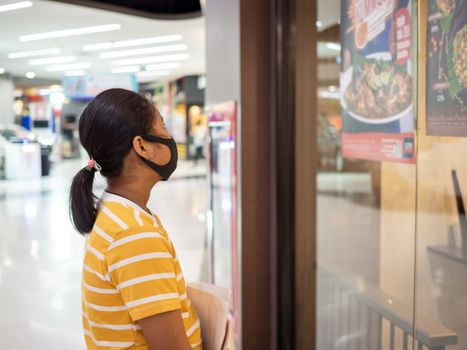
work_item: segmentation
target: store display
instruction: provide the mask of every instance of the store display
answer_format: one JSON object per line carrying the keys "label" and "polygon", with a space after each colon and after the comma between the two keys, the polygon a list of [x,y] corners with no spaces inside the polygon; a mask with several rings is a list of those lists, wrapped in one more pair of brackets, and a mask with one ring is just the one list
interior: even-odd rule
{"label": "store display", "polygon": [[415,162],[414,121],[414,82],[415,67],[412,58],[412,11],[412,1],[406,0],[395,3],[390,0],[380,1],[342,0],[341,35],[342,59],[340,79],[342,116],[343,118],[342,151],[344,157],[361,159],[411,163]]}
{"label": "store display", "polygon": [[467,137],[467,0],[430,0],[428,5],[426,69],[427,78],[426,95],[426,123],[428,135]]}
{"label": "store display", "polygon": [[30,143],[18,141],[13,142],[7,142],[5,146],[5,177],[7,180],[40,178],[42,173],[41,166],[41,145],[38,143]]}

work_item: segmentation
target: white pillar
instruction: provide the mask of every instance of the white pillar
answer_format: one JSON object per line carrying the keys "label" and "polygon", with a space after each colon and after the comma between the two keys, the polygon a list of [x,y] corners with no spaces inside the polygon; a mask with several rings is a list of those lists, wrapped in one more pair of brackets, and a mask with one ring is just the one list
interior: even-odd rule
{"label": "white pillar", "polygon": [[10,124],[14,123],[14,112],[13,108],[14,96],[14,85],[12,80],[0,78],[0,124]]}

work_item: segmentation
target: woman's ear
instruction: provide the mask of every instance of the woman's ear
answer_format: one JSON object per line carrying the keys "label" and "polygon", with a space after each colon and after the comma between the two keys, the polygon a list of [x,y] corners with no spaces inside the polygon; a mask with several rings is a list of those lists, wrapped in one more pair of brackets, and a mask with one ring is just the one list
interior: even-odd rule
{"label": "woman's ear", "polygon": [[147,159],[151,157],[151,154],[148,153],[148,149],[149,148],[145,147],[145,143],[144,139],[140,136],[135,136],[132,143],[134,151],[141,157],[145,159]]}

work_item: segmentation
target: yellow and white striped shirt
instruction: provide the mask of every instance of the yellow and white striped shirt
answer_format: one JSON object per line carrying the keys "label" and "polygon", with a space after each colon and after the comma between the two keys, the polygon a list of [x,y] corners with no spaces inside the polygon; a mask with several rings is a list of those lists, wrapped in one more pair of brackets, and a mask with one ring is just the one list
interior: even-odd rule
{"label": "yellow and white striped shirt", "polygon": [[96,221],[92,231],[86,238],[86,248],[83,267],[82,292],[83,325],[87,349],[134,349],[143,350],[148,348],[145,338],[137,320],[168,311],[180,310],[188,339],[194,349],[202,349],[201,340],[201,332],[198,317],[187,296],[184,278],[172,243],[157,217],[151,215],[130,200],[120,196],[105,192],[101,200]]}

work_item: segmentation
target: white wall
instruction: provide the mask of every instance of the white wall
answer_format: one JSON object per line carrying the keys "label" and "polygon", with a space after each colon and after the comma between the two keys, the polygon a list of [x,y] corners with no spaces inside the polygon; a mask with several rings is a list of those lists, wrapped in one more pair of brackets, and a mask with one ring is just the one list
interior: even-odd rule
{"label": "white wall", "polygon": [[4,79],[0,79],[0,124],[10,124],[14,122],[14,112],[13,108],[14,94],[14,86],[11,80]]}
{"label": "white wall", "polygon": [[206,1],[205,13],[206,23],[206,73],[207,83],[205,97],[206,106],[233,100],[239,100],[240,95],[240,0],[215,0],[213,1]]}

